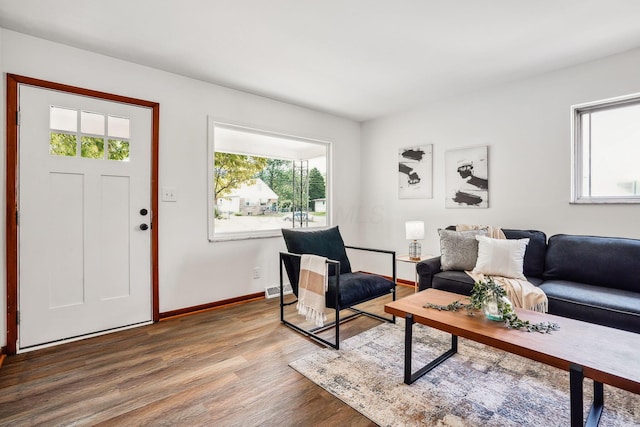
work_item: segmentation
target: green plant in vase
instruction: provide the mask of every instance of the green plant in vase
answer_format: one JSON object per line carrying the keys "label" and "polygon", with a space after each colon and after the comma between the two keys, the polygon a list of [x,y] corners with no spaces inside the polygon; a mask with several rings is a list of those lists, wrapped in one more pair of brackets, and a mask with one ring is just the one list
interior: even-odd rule
{"label": "green plant in vase", "polygon": [[483,311],[486,317],[491,320],[499,321],[503,321],[509,328],[525,330],[529,332],[534,331],[546,333],[559,329],[559,324],[550,322],[543,322],[535,324],[519,319],[506,295],[506,292],[503,287],[494,281],[492,277],[489,277],[485,280],[475,282],[473,289],[469,298],[470,304],[464,304],[458,300],[446,306],[438,305],[429,303],[425,304],[425,308],[430,308],[449,311],[457,311],[461,308],[465,308],[468,314],[472,316],[478,311]]}
{"label": "green plant in vase", "polygon": [[474,285],[471,295],[470,301],[474,310],[482,310],[488,319],[496,321],[505,321],[505,315],[510,313],[514,314],[511,302],[507,298],[505,289],[495,282],[490,276],[487,281],[477,281]]}

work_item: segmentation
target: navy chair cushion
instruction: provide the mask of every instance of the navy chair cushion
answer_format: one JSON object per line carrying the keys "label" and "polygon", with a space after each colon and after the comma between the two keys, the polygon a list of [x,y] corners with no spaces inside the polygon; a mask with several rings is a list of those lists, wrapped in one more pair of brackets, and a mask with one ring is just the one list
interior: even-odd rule
{"label": "navy chair cushion", "polygon": [[[390,293],[394,287],[393,282],[381,276],[359,272],[353,273],[340,274],[340,296],[339,303],[342,308],[358,304]],[[328,291],[326,295],[326,306],[329,308],[335,308],[336,277],[329,277]]]}
{"label": "navy chair cushion", "polygon": [[[327,229],[310,231],[306,230],[282,229],[282,232],[288,251],[297,254],[310,254],[325,257],[340,262],[340,273],[347,273],[351,272],[351,266],[346,251],[344,243],[337,226]],[[329,275],[335,275],[335,271],[330,269]]]}
{"label": "navy chair cushion", "polygon": [[[331,228],[320,230],[311,230],[281,229],[288,252],[300,255],[305,254],[317,255],[340,262],[340,274],[351,273],[351,266],[346,251],[344,243],[337,226]],[[296,296],[298,295],[298,284],[300,265],[300,258],[296,256],[284,256],[283,261],[287,274],[290,280],[293,291]],[[329,265],[329,276],[335,275],[335,265]]]}
{"label": "navy chair cushion", "polygon": [[[342,238],[337,226],[328,229],[311,231],[303,230],[281,229],[288,251],[295,254],[311,254],[325,257],[333,260],[340,261],[340,297],[339,301],[340,307],[347,307],[367,301],[389,293],[394,287],[393,282],[381,276],[359,272],[351,273],[351,267]],[[300,265],[300,257],[283,255],[283,261],[295,295],[298,296],[298,285]],[[336,282],[335,269],[330,264],[328,290],[326,296],[326,304],[328,308],[335,308]]]}

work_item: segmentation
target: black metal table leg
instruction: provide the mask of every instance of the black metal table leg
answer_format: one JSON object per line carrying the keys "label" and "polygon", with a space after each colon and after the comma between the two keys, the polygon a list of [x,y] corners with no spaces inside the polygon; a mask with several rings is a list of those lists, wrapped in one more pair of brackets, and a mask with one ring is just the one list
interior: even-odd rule
{"label": "black metal table leg", "polygon": [[585,426],[589,427],[593,427],[598,426],[600,418],[602,414],[604,406],[604,402],[603,383],[598,382],[594,381],[593,385],[594,389],[594,396],[592,405],[586,421]]}
{"label": "black metal table leg", "polygon": [[404,380],[405,384],[410,384],[415,380],[412,380],[411,370],[412,354],[412,333],[413,323],[414,323],[412,314],[406,314],[405,319],[405,352],[404,375]]}
{"label": "black metal table leg", "polygon": [[413,315],[408,313],[405,317],[405,356],[404,379],[405,384],[411,384],[450,357],[457,352],[457,336],[452,334],[451,337],[451,348],[441,355],[414,373],[412,373],[412,330],[414,322]]}
{"label": "black metal table leg", "polygon": [[570,407],[571,427],[583,427],[583,376],[582,367],[571,363],[570,370]]}
{"label": "black metal table leg", "polygon": [[582,427],[583,425],[587,427],[593,427],[598,426],[604,405],[603,383],[597,381],[593,381],[594,393],[593,401],[585,424],[583,414],[583,367],[572,363],[570,369],[570,397],[571,427]]}

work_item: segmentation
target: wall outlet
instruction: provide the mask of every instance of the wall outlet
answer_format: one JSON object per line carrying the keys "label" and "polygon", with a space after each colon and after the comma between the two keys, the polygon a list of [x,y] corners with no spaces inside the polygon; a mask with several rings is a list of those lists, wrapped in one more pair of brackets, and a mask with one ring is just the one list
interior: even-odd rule
{"label": "wall outlet", "polygon": [[253,270],[253,279],[259,279],[260,277],[260,268],[256,267]]}
{"label": "wall outlet", "polygon": [[177,192],[175,187],[162,187],[162,201],[165,202],[176,202],[177,200]]}

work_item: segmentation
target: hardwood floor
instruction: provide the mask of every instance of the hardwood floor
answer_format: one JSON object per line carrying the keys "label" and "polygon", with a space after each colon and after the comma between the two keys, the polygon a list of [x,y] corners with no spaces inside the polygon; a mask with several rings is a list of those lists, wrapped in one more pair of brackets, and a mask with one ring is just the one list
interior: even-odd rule
{"label": "hardwood floor", "polygon": [[[7,357],[0,371],[0,426],[62,425],[147,426],[163,425],[202,426],[372,426],[372,422],[289,367],[288,363],[323,347],[279,323],[279,299],[260,300],[166,320],[155,324],[23,354]],[[365,317],[360,317],[341,326],[342,340],[380,323]],[[413,288],[398,285],[398,298],[413,292]],[[373,302],[379,308],[390,299]]]}

